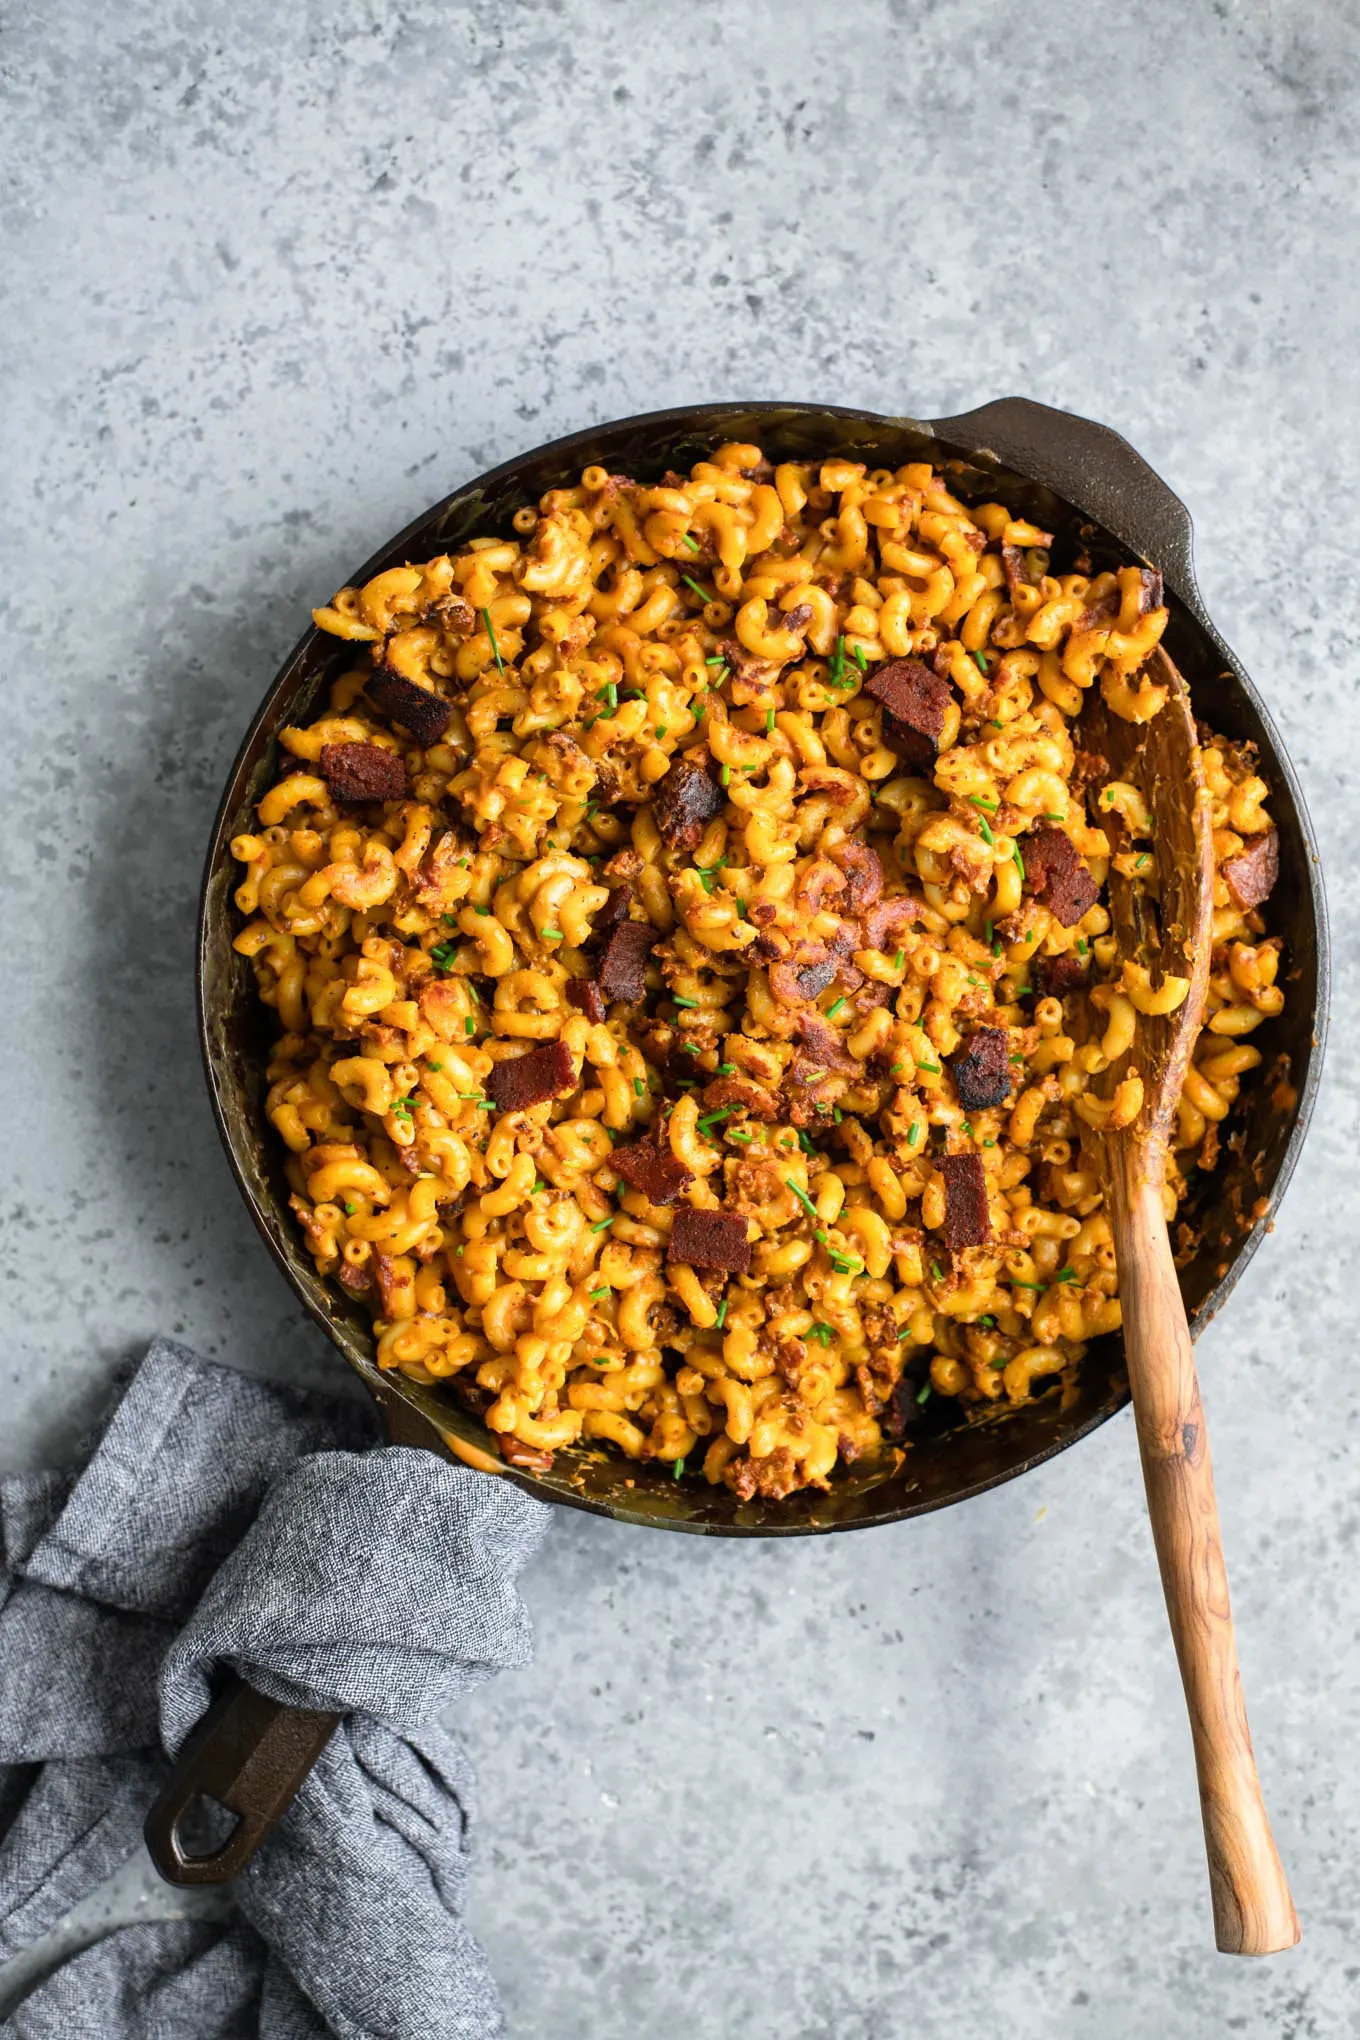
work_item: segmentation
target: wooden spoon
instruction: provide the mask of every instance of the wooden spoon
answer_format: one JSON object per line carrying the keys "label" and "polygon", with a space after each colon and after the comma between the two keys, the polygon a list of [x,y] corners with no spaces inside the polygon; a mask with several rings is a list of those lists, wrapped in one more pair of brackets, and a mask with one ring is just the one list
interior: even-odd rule
{"label": "wooden spoon", "polygon": [[1169,1138],[1189,1059],[1204,1013],[1210,959],[1213,869],[1210,809],[1188,691],[1172,661],[1158,648],[1143,672],[1169,692],[1165,707],[1147,723],[1133,724],[1110,712],[1094,687],[1078,726],[1083,747],[1108,759],[1109,777],[1138,787],[1153,818],[1151,886],[1109,869],[1110,909],[1121,956],[1147,967],[1154,989],[1171,976],[1190,979],[1185,1001],[1167,1016],[1139,1015],[1134,1044],[1091,1083],[1098,1097],[1112,1097],[1120,1080],[1136,1072],[1145,1086],[1142,1109],[1128,1127],[1092,1136],[1100,1155],[1123,1304],[1123,1336],[1151,1525],[1190,1718],[1208,1860],[1217,1947],[1224,1952],[1254,1956],[1284,1950],[1299,1941],[1299,1925],[1262,1799],[1243,1700],[1208,1442],[1187,1321],[1170,1245],[1162,1198]]}

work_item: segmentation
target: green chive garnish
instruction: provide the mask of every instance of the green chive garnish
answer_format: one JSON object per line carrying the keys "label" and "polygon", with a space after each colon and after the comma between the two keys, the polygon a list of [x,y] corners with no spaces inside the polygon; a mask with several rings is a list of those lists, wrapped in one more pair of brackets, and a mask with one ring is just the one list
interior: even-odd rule
{"label": "green chive garnish", "polygon": [[674,995],[673,999],[673,1003],[681,1007],[694,1008],[698,1008],[700,1003],[696,1000],[679,995]]}
{"label": "green chive garnish", "polygon": [[681,581],[697,594],[705,604],[716,599],[714,595],[709,593],[690,577],[686,575],[680,575]]}
{"label": "green chive garnish", "polygon": [[809,1195],[797,1185],[792,1178],[785,1178],[786,1185],[805,1208],[810,1215],[816,1216],[816,1207]]}
{"label": "green chive garnish", "polygon": [[483,608],[482,615],[491,643],[495,664],[501,677],[504,678],[504,666],[498,645],[494,628],[490,614],[489,608]]}
{"label": "green chive garnish", "polygon": [[828,1019],[833,1017],[848,1003],[843,996],[838,998],[827,1010],[826,1015]]}

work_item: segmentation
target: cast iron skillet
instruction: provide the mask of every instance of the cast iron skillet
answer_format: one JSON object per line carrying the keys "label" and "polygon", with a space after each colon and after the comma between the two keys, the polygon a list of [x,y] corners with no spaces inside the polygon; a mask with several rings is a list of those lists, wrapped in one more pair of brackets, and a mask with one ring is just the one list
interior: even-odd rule
{"label": "cast iron skillet", "polygon": [[[1008,399],[956,417],[924,422],[832,408],[771,402],[683,407],[579,432],[497,467],[421,516],[346,580],[358,584],[386,568],[455,548],[471,536],[508,532],[511,514],[594,463],[647,480],[689,465],[723,440],[756,441],[772,459],[819,459],[839,452],[887,468],[920,459],[951,463],[951,486],[966,498],[1001,499],[1054,534],[1058,571],[1084,546],[1099,567],[1136,557],[1162,571],[1172,614],[1165,645],[1190,684],[1197,713],[1220,733],[1257,744],[1280,836],[1281,875],[1269,911],[1287,946],[1286,1009],[1254,1038],[1266,1053],[1226,1160],[1189,1201],[1200,1242],[1180,1274],[1194,1335],[1215,1315],[1257,1247],[1295,1165],[1316,1095],[1326,1021],[1329,940],[1314,837],[1296,777],[1261,699],[1206,615],[1194,577],[1190,514],[1140,456],[1109,428],[1021,399]],[[1129,1400],[1118,1335],[1095,1342],[1086,1355],[1078,1401],[1064,1411],[1053,1393],[1023,1408],[952,1423],[940,1405],[907,1452],[881,1467],[841,1470],[829,1492],[741,1503],[726,1489],[594,1449],[560,1453],[550,1473],[503,1469],[481,1424],[446,1392],[377,1371],[368,1319],[359,1305],[319,1279],[291,1218],[278,1144],[261,1111],[268,1014],[256,1004],[251,968],[230,946],[239,926],[230,839],[254,825],[253,806],[275,775],[278,728],[311,719],[328,678],[356,655],[314,628],[301,639],[267,694],[235,761],[212,832],[201,895],[198,956],[199,1023],[210,1094],[231,1165],[254,1221],[300,1299],[383,1406],[392,1435],[501,1472],[541,1498],[651,1527],[728,1536],[797,1536],[891,1522],[958,1502],[1029,1470],[1093,1431]],[[245,1691],[236,1703],[237,1756],[247,1772],[270,1773],[279,1813],[315,1755],[298,1719]],[[243,1824],[214,1866],[187,1867],[165,1808],[185,1801],[184,1782],[161,1803],[150,1838],[162,1869],[176,1878],[231,1875],[271,1824],[263,1792],[240,1776],[234,1780]],[[224,1797],[219,1725],[214,1788]],[[319,1716],[312,1737],[329,1735],[333,1716]],[[259,1736],[277,1742],[272,1772]]]}

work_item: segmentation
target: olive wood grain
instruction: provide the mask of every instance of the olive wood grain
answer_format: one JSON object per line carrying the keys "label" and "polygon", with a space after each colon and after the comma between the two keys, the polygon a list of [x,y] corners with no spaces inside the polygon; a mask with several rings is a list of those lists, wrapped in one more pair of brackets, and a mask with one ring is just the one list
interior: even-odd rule
{"label": "olive wood grain", "polygon": [[[1092,1083],[1105,1098],[1134,1071],[1144,1080],[1143,1110],[1128,1128],[1096,1135],[1119,1274],[1124,1342],[1150,1521],[1189,1715],[1200,1793],[1217,1947],[1228,1954],[1259,1955],[1287,1949],[1299,1940],[1299,1924],[1265,1811],[1245,1712],[1208,1441],[1188,1326],[1168,1234],[1163,1198],[1170,1128],[1206,999],[1211,944],[1213,871],[1210,810],[1187,689],[1170,659],[1159,648],[1144,672],[1169,691],[1165,708],[1143,725],[1109,713],[1095,688],[1081,719],[1081,744],[1108,761],[1109,777],[1131,782],[1141,790],[1153,820],[1150,880],[1109,871],[1110,906],[1121,955],[1145,964],[1155,990],[1171,975],[1190,979],[1184,1002],[1168,1016],[1140,1015],[1134,1044]],[[1117,817],[1099,817],[1118,847],[1130,848]]]}

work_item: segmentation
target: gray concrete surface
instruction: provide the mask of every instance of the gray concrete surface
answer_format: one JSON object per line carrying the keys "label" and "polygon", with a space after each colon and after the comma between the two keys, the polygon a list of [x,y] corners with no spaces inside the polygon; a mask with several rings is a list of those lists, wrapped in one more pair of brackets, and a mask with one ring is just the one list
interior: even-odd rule
{"label": "gray concrete surface", "polygon": [[199,856],[221,778],[249,714],[313,601],[418,509],[497,457],[597,419],[709,396],[802,395],[930,415],[1017,390],[1116,423],[1192,505],[1208,604],[1263,685],[1303,776],[1328,859],[1338,942],[1335,1045],[1311,1144],[1274,1236],[1201,1350],[1256,1743],[1306,1936],[1293,1955],[1249,1966],[1213,1954],[1189,1752],[1126,1419],[1033,1478],[921,1525],[785,1548],[709,1547],[566,1516],[528,1586],[540,1637],[535,1669],[475,1696],[462,1719],[482,1772],[482,1865],[474,1902],[520,2040],[719,2040],[972,2040],[1204,2040],[1356,2034],[1360,1457],[1355,1426],[1356,695],[1357,6],[1244,1],[1016,10],[972,0],[647,6],[592,0],[300,4],[51,0],[6,27],[4,728],[4,1463],[39,1464],[69,1445],[118,1361],[160,1328],[234,1364],[329,1381],[338,1367],[258,1248],[217,1150],[191,1028],[191,929]]}

